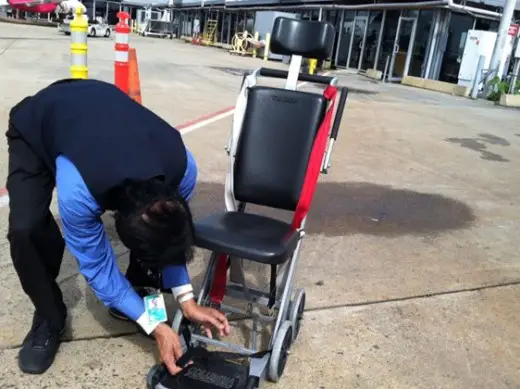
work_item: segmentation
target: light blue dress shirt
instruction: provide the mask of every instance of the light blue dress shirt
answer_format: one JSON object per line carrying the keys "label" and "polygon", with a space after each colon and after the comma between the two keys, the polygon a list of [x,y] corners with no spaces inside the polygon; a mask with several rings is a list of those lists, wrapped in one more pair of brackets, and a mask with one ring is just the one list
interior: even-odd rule
{"label": "light blue dress shirt", "polygon": [[[145,312],[144,300],[134,291],[129,282],[119,269],[114,252],[104,228],[101,217],[104,212],[99,206],[89,191],[79,172],[71,161],[61,154],[56,161],[56,185],[58,196],[58,207],[63,227],[64,237],[67,247],[78,263],[80,272],[85,278],[99,300],[103,302],[105,306],[116,309],[135,321]],[[185,265],[174,265],[165,269],[163,273],[163,288],[168,289],[189,284],[190,278]],[[197,174],[197,166],[191,153],[187,150],[188,164],[184,178],[179,187],[181,194],[189,201],[192,197],[196,182]]]}

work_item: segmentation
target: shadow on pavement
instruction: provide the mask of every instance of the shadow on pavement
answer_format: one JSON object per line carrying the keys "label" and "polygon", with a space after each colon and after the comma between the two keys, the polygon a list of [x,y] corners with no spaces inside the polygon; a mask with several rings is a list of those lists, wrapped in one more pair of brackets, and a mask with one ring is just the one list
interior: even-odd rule
{"label": "shadow on pavement", "polygon": [[[437,194],[423,193],[407,189],[403,189],[363,182],[351,182],[337,183],[321,182],[318,187],[308,221],[307,233],[335,237],[357,234],[392,237],[407,235],[431,235],[445,231],[469,228],[476,218],[470,208],[461,202]],[[196,219],[223,209],[224,205],[223,199],[224,187],[222,183],[200,182],[192,202],[192,208]],[[117,324],[89,289],[85,296],[87,308],[92,315],[107,331],[115,336],[119,335],[137,333],[137,328],[133,323]],[[84,296],[77,286],[78,273],[61,280],[60,284],[66,298],[66,302],[70,309]],[[107,231],[113,244],[120,244],[113,225],[113,218],[108,214],[103,216]],[[253,284],[261,285],[261,275],[266,272],[265,266],[253,266],[246,272],[253,277]],[[132,341],[137,343],[145,349],[155,350],[154,341],[143,336],[132,337]],[[292,213],[286,212],[282,213],[262,210],[257,207],[250,207],[254,212],[262,211],[271,216],[280,217],[285,220],[290,220]],[[192,282],[196,287],[201,284],[204,273],[201,268],[192,274]],[[125,273],[126,269],[123,250],[119,256],[121,270]],[[166,299],[170,313],[176,308],[168,295]],[[209,253],[204,250],[205,262]]]}
{"label": "shadow on pavement", "polygon": [[[333,237],[362,234],[392,237],[404,235],[428,235],[450,230],[456,230],[470,227],[476,218],[472,209],[462,202],[438,194],[422,193],[411,190],[363,182],[351,182],[337,183],[321,182],[318,186],[309,215],[306,231],[310,234],[318,234]],[[219,183],[199,182],[192,203],[192,207],[195,217],[200,218],[224,208],[224,185]],[[280,217],[284,220],[290,220],[291,214],[287,212],[275,212],[271,210],[262,210],[258,207],[251,207],[250,210],[264,212],[269,216]]]}

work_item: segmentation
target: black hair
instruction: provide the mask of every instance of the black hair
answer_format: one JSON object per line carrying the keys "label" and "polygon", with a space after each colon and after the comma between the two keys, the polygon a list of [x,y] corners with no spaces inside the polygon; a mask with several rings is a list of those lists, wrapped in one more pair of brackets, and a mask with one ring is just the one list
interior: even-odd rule
{"label": "black hair", "polygon": [[193,224],[192,215],[188,204],[175,187],[169,185],[158,179],[151,179],[142,181],[129,180],[122,185],[117,196],[117,208],[114,214],[116,230],[123,244],[132,251],[136,258],[141,264],[151,269],[160,269],[169,264],[185,264],[191,261],[193,257]]}

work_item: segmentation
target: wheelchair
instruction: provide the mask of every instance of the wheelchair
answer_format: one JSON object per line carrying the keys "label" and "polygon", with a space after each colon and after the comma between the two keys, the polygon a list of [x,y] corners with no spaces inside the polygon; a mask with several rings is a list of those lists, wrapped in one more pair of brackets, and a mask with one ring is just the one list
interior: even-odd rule
{"label": "wheelchair", "polygon": [[[172,326],[181,336],[186,354],[177,363],[182,366],[189,361],[194,361],[178,376],[171,376],[163,365],[154,366],[147,376],[148,389],[255,389],[266,379],[276,383],[283,374],[291,346],[298,338],[304,313],[306,296],[303,289],[294,289],[294,277],[305,232],[305,223],[320,173],[328,173],[332,149],[337,136],[349,89],[336,87],[337,78],[299,73],[303,57],[327,60],[331,55],[336,30],[330,23],[296,20],[278,16],[274,23],[271,39],[271,52],[292,57],[288,71],[265,68],[258,68],[244,77],[236,104],[232,128],[227,146],[229,168],[225,186],[225,210],[195,222],[195,243],[197,247],[211,251],[211,256],[198,296],[198,303],[202,306],[216,307],[226,314],[242,314],[252,319],[251,348],[210,338],[183,317],[179,309],[175,315]],[[247,287],[243,261],[253,261],[270,267],[269,292]],[[245,210],[248,204],[293,212],[292,223]],[[258,324],[271,325],[271,334],[268,348],[258,351]],[[260,76],[286,80],[284,88],[257,85]],[[299,81],[325,86],[322,94],[298,90]],[[226,297],[243,301],[248,307],[244,310],[224,303]],[[231,351],[209,351],[208,346]]]}

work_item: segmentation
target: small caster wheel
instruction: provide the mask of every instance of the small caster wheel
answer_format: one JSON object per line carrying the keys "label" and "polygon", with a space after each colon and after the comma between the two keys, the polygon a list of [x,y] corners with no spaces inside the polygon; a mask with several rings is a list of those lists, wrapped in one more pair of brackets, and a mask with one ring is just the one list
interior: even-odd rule
{"label": "small caster wheel", "polygon": [[299,334],[304,313],[306,299],[306,295],[304,289],[300,289],[296,291],[296,292],[294,297],[291,302],[289,309],[289,315],[288,319],[292,324],[293,328],[292,337],[292,342],[295,342]]}
{"label": "small caster wheel", "polygon": [[155,389],[162,379],[167,372],[166,367],[163,365],[154,365],[150,370],[147,375],[146,383],[147,385],[147,389]]}
{"label": "small caster wheel", "polygon": [[289,354],[289,350],[292,342],[292,323],[289,321],[284,321],[277,332],[268,366],[267,378],[272,382],[278,382],[284,371]]}

